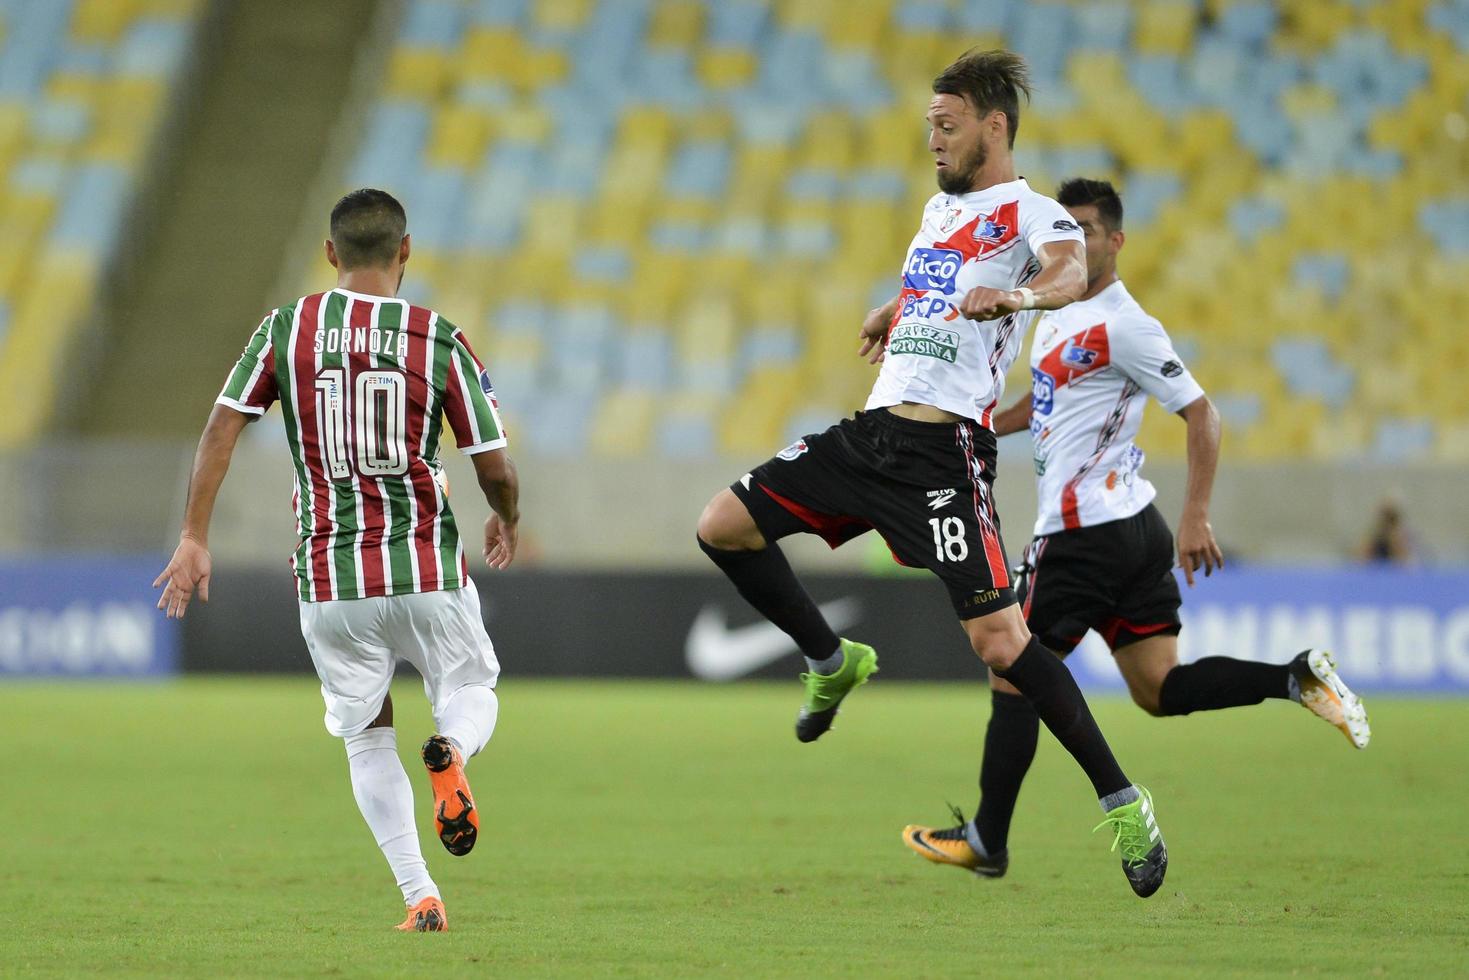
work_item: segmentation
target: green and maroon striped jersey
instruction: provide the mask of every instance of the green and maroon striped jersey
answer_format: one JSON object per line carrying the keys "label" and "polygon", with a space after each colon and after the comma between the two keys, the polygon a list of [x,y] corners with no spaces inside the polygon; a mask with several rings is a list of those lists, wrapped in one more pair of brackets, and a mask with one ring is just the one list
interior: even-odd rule
{"label": "green and maroon striped jersey", "polygon": [[294,457],[299,544],[292,559],[302,601],[347,599],[462,588],[469,570],[460,536],[440,480],[439,446],[443,419],[447,418],[461,452],[472,455],[507,445],[490,380],[460,330],[431,310],[396,299],[335,289],[303,298],[264,317],[217,399],[218,403],[258,417],[279,399],[287,438]]}

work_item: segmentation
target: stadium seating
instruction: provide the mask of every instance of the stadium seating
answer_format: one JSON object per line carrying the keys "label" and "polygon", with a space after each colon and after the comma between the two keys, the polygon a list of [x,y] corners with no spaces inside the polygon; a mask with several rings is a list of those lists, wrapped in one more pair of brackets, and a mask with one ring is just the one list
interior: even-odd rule
{"label": "stadium seating", "polygon": [[65,370],[92,306],[99,278],[123,246],[123,224],[204,4],[197,0],[0,0],[0,393],[0,448],[37,439],[67,387]]}
{"label": "stadium seating", "polygon": [[[1122,268],[1130,288],[1170,329],[1225,415],[1231,454],[1257,458],[1469,458],[1469,391],[1450,376],[1469,355],[1469,338],[1455,321],[1469,300],[1469,9],[1467,0],[1176,0],[1041,2],[1010,0],[410,0],[358,155],[343,183],[387,186],[405,199],[417,248],[408,290],[462,323],[490,362],[511,423],[549,453],[761,456],[860,403],[871,374],[852,354],[862,312],[895,291],[898,265],[932,185],[920,119],[932,76],[967,44],[1006,45],[1029,57],[1038,97],[1021,121],[1020,169],[1042,191],[1071,175],[1109,176],[1122,186],[1129,216]],[[1153,409],[1141,440],[1154,455],[1182,454],[1182,428]],[[63,107],[46,116],[45,129],[63,139],[76,123]]]}

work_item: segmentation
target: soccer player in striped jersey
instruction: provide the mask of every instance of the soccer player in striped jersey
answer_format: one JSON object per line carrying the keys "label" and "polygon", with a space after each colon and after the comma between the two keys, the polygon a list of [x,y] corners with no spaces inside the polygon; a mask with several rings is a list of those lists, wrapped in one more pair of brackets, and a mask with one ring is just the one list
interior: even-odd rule
{"label": "soccer player in striped jersey", "polygon": [[[1019,599],[1029,629],[1060,657],[1070,653],[1090,629],[1106,641],[1136,703],[1151,715],[1168,716],[1261,703],[1267,699],[1294,700],[1339,728],[1358,749],[1371,738],[1365,708],[1337,674],[1331,656],[1322,650],[1305,650],[1289,663],[1267,664],[1219,656],[1178,664],[1180,590],[1173,572],[1175,549],[1169,526],[1153,502],[1157,492],[1140,471],[1144,456],[1134,443],[1149,396],[1187,422],[1188,479],[1175,554],[1190,587],[1199,569],[1207,576],[1224,564],[1207,516],[1219,448],[1219,422],[1216,410],[1175,351],[1165,329],[1133,300],[1117,273],[1117,257],[1124,244],[1122,201],[1106,181],[1075,179],[1062,184],[1056,197],[1086,234],[1088,285],[1081,300],[1039,319],[1032,349],[1032,390],[994,417],[997,436],[1029,430],[1033,443],[1039,502],[1034,539],[1026,553]],[[1000,675],[991,671],[992,705],[980,777],[982,797],[973,820],[943,831],[914,825],[904,829],[905,844],[930,861],[962,867],[986,877],[1002,877],[1008,866],[1008,831],[1021,784],[1035,755],[1039,720],[1029,701]]]}
{"label": "soccer player in striped jersey", "polygon": [[398,756],[389,688],[398,659],[407,660],[421,673],[438,732],[421,747],[433,793],[436,830],[447,851],[463,856],[475,845],[479,821],[463,766],[489,742],[497,717],[498,661],[483,622],[461,535],[447,498],[439,457],[445,417],[461,452],[469,455],[492,513],[485,524],[483,554],[491,568],[506,569],[516,556],[519,486],[489,378],[461,331],[434,311],[395,298],[411,251],[403,206],[383,190],[362,189],[344,196],[332,209],[325,257],[338,271],[337,286],[273,310],[255,330],[211,412],[196,455],[179,545],[154,586],[164,586],[158,608],[182,618],[193,595],[208,602],[211,567],[207,536],[213,507],[240,432],[278,401],[294,463],[299,544],[292,559],[298,587],[302,631],[321,683],[327,731],[344,739],[354,797],[402,892],[409,913],[400,931],[444,931],[447,913],[419,848],[411,784]]}
{"label": "soccer player in striped jersey", "polygon": [[1082,232],[1058,203],[1032,190],[1016,173],[1013,155],[1021,94],[1030,94],[1025,62],[1009,51],[967,51],[935,79],[927,118],[939,192],[928,202],[902,268],[900,294],[865,320],[861,352],[883,363],[864,410],[821,433],[807,435],[712,498],[698,522],[699,545],[757,610],[792,637],[807,658],[806,699],[796,722],[798,740],[812,742],[828,730],[841,702],[877,668],[872,648],[837,636],[794,575],[776,541],[793,533],[817,533],[833,547],[875,528],[902,564],[927,568],[942,581],[973,648],[990,669],[1020,690],[1088,777],[1122,854],[1122,868],[1136,895],[1155,894],[1166,873],[1167,851],[1148,795],[1123,774],[1070,672],[1026,627],[1009,574],[991,492],[996,460],[992,413],[1002,394],[1004,377],[1037,310],[1061,310],[1085,290],[1086,264]]}

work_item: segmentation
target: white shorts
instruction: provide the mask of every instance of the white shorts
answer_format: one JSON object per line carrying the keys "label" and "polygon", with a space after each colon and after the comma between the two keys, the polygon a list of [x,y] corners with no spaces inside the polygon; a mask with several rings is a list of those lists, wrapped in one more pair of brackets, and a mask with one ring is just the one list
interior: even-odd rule
{"label": "white shorts", "polygon": [[470,684],[494,687],[500,670],[493,646],[483,624],[477,591],[472,581],[460,589],[393,596],[300,603],[301,630],[321,682],[321,692],[326,705],[325,726],[331,734],[343,737],[360,733],[379,715],[400,658],[412,664],[423,678],[425,691],[437,723],[450,697]]}

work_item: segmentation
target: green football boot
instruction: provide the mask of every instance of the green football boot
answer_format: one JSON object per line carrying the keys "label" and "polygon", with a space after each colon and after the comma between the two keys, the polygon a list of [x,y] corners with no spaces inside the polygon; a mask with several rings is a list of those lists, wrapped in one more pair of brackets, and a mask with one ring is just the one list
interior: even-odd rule
{"label": "green football boot", "polygon": [[853,689],[866,682],[869,676],[877,671],[877,656],[873,648],[842,638],[840,642],[843,659],[842,667],[833,674],[802,673],[800,677],[806,688],[806,700],[800,710],[796,725],[796,736],[802,743],[815,741],[830,728],[842,701]]}
{"label": "green football boot", "polygon": [[1147,789],[1137,786],[1140,795],[1136,801],[1108,811],[1104,820],[1093,832],[1107,826],[1114,830],[1115,836],[1111,850],[1116,852],[1120,846],[1122,868],[1134,892],[1140,897],[1146,898],[1154,894],[1162,885],[1166,872],[1168,860],[1166,847],[1156,821],[1151,795]]}

